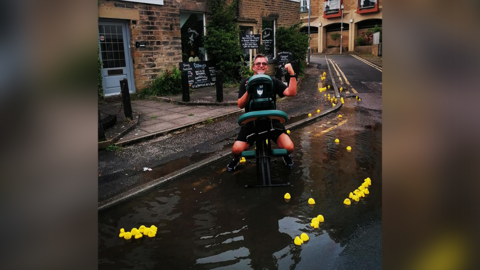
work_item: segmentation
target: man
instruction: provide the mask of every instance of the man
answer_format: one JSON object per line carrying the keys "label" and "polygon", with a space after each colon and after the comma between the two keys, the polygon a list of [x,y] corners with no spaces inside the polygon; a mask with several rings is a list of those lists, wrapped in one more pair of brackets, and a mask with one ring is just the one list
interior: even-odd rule
{"label": "man", "polygon": [[[254,129],[253,122],[251,122],[242,127],[232,148],[232,153],[234,157],[231,162],[227,166],[227,171],[230,172],[234,170],[238,165],[242,151],[247,150],[254,142]],[[280,148],[286,149],[289,154],[283,158],[286,165],[292,168],[294,163],[293,162],[290,155],[294,149],[294,145],[286,131],[284,125],[277,120],[273,120],[274,131],[270,132],[271,138],[277,145]],[[297,86],[296,75],[291,65],[286,63],[285,68],[290,75],[289,88],[281,81],[275,78],[272,78],[273,84],[273,90],[279,97],[290,96],[295,96],[297,92]],[[265,55],[259,54],[255,56],[253,67],[254,75],[261,74],[265,74],[268,69],[268,61]],[[241,81],[239,91],[238,100],[237,102],[240,109],[244,108],[249,101],[250,97],[246,90],[246,86],[248,82],[248,78]]]}

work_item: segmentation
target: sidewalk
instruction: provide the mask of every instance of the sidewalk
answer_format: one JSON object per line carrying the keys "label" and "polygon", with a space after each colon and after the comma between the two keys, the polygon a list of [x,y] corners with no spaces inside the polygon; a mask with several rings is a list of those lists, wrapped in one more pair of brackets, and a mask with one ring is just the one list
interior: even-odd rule
{"label": "sidewalk", "polygon": [[[237,101],[238,89],[230,88],[224,88],[224,102],[216,102],[216,91],[215,87],[205,87],[207,88],[196,89],[190,96],[190,102],[182,102],[182,95],[162,97],[151,97],[147,100],[135,100],[131,102],[134,116],[139,115],[139,119],[137,126],[126,134],[119,138],[115,145],[122,146],[142,141],[192,126],[208,122],[233,114],[243,112],[237,105]],[[109,114],[114,116],[120,111],[117,122],[113,127],[106,130],[106,133],[112,133],[112,129],[118,137],[129,123],[125,121],[121,102],[99,104],[99,109],[103,115]]]}

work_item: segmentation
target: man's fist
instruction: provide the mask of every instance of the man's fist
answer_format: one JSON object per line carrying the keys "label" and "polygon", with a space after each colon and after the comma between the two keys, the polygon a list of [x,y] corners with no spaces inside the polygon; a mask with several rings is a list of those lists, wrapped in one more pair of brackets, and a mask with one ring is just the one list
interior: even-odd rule
{"label": "man's fist", "polygon": [[291,64],[289,63],[285,65],[285,68],[290,75],[294,75],[294,73],[295,73]]}

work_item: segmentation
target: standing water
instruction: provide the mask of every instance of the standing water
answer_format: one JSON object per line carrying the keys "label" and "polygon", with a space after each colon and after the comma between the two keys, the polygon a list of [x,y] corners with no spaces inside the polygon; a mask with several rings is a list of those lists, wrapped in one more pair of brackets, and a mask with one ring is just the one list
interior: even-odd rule
{"label": "standing water", "polygon": [[[293,186],[268,188],[245,188],[245,184],[253,184],[261,180],[254,163],[241,164],[233,174],[224,171],[229,159],[222,160],[131,200],[99,212],[99,269],[354,269],[381,269],[381,211],[382,193],[381,174],[382,162],[381,141],[382,133],[380,112],[368,111],[360,108],[344,107],[340,110],[343,116],[340,120],[337,113],[325,117],[305,127],[292,131],[291,136],[296,148],[292,155],[295,165],[291,170],[284,166],[282,158],[271,163],[272,177],[275,182],[290,182]],[[155,237],[126,240],[119,237],[120,228],[129,231],[142,225],[159,227]],[[342,203],[368,176],[372,179],[370,194],[349,206]],[[299,247],[294,244],[294,238],[305,232],[311,239]],[[317,230],[310,226],[311,219],[322,214],[325,220]],[[283,196],[287,192],[291,194],[291,200],[285,201]],[[317,203],[312,206],[307,203],[310,197]],[[351,153],[346,150],[346,146],[351,146]]]}

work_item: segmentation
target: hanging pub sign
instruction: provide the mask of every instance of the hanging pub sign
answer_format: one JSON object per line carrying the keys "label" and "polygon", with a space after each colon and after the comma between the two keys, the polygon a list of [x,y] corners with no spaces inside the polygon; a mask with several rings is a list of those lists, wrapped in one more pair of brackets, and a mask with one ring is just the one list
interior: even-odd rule
{"label": "hanging pub sign", "polygon": [[274,57],[274,36],[273,29],[271,28],[264,28],[262,32],[262,44],[264,45],[265,53],[268,59],[273,59]]}
{"label": "hanging pub sign", "polygon": [[216,81],[216,72],[214,63],[205,61],[199,62],[180,62],[180,71],[187,71],[189,85],[194,89],[203,87],[214,86]]}
{"label": "hanging pub sign", "polygon": [[244,49],[258,49],[260,45],[260,36],[259,34],[255,34],[249,35],[251,34],[241,35],[241,48]]}

